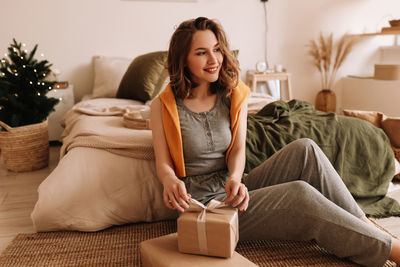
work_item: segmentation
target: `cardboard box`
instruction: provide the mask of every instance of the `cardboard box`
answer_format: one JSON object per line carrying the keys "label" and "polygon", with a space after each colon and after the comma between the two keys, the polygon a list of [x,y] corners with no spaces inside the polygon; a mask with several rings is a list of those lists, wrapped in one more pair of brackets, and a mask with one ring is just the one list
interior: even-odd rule
{"label": "cardboard box", "polygon": [[206,208],[199,209],[202,211],[191,210],[193,203],[189,203],[190,207],[188,210],[181,214],[177,221],[178,235],[178,247],[180,252],[221,257],[228,258],[232,256],[239,238],[238,227],[238,216],[236,208],[222,208],[223,203],[212,200]]}
{"label": "cardboard box", "polygon": [[400,64],[375,64],[374,77],[375,79],[386,80],[400,80]]}
{"label": "cardboard box", "polygon": [[233,253],[232,257],[227,259],[225,258],[212,257],[199,255],[188,254],[182,253],[178,251],[178,242],[177,233],[176,233],[141,242],[140,245],[141,258],[143,267],[185,267],[189,266],[206,267],[247,267],[247,266],[251,267],[258,266],[236,252]]}

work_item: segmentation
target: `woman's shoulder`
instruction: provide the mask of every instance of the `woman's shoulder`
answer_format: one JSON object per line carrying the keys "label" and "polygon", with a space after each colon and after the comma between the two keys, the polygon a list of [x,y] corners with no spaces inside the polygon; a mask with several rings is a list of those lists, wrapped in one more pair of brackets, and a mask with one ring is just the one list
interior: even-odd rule
{"label": "woman's shoulder", "polygon": [[250,89],[243,81],[239,80],[237,86],[232,90],[237,91],[241,91],[246,94],[249,94],[250,93]]}
{"label": "woman's shoulder", "polygon": [[150,106],[152,109],[160,106],[161,104],[160,96],[157,96],[157,97],[153,99]]}
{"label": "woman's shoulder", "polygon": [[168,83],[168,84],[165,88],[159,95],[159,96],[161,100],[161,101],[168,100],[171,98],[175,98],[175,96],[170,83]]}
{"label": "woman's shoulder", "polygon": [[232,91],[231,97],[232,101],[237,102],[241,102],[247,99],[250,94],[250,88],[244,83],[240,80],[239,80],[237,85]]}

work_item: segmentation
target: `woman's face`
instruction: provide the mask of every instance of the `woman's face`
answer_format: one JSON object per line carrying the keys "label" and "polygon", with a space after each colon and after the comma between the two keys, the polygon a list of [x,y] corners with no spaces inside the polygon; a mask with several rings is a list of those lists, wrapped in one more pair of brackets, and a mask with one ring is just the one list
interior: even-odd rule
{"label": "woman's face", "polygon": [[214,82],[218,80],[219,74],[222,64],[223,60],[223,56],[218,43],[217,38],[211,30],[202,30],[196,32],[193,36],[191,46],[187,58],[187,66],[192,76],[193,81],[196,83],[201,84]]}

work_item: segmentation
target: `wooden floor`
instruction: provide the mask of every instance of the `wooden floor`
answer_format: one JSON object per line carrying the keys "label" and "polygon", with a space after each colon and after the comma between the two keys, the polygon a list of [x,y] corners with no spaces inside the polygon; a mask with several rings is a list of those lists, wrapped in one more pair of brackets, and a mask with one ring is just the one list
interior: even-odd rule
{"label": "wooden floor", "polygon": [[[39,185],[57,165],[59,158],[59,146],[50,146],[50,162],[49,167],[37,171],[22,173],[16,173],[7,171],[2,161],[0,163],[0,253],[4,250],[12,239],[19,233],[33,233],[34,230],[30,216],[38,197],[37,193],[37,189]],[[376,220],[376,222],[400,238],[400,217],[392,217],[390,218]],[[389,195],[396,199],[400,202],[400,183],[391,184]]]}
{"label": "wooden floor", "polygon": [[3,162],[0,163],[0,253],[4,250],[12,239],[19,233],[31,233],[35,232],[30,218],[30,214],[38,198],[37,189],[39,185],[50,173],[56,166],[58,163],[60,146],[50,146],[50,157],[49,166],[43,169],[31,172],[15,173],[7,170]]}

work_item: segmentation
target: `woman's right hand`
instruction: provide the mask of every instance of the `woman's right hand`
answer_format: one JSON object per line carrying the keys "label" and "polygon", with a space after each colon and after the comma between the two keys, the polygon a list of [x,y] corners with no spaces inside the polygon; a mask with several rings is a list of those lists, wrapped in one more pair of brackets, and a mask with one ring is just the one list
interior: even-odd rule
{"label": "woman's right hand", "polygon": [[176,177],[165,179],[163,185],[164,186],[163,199],[165,204],[168,208],[177,210],[184,213],[184,209],[190,208],[187,202],[190,198],[190,194],[187,194],[186,188],[184,182],[179,179]]}

